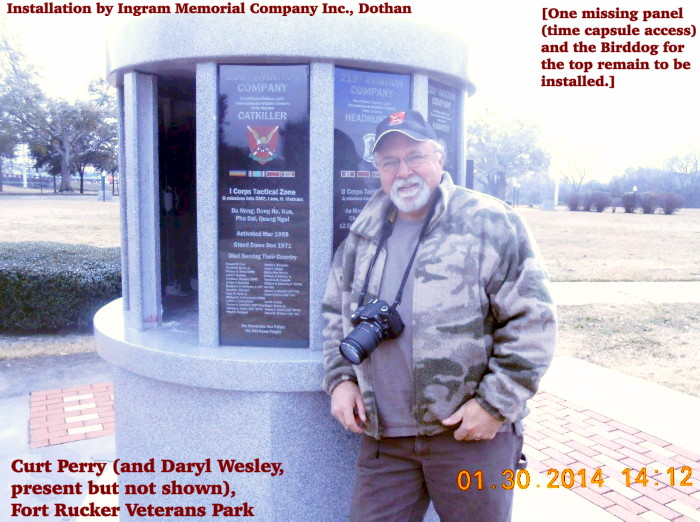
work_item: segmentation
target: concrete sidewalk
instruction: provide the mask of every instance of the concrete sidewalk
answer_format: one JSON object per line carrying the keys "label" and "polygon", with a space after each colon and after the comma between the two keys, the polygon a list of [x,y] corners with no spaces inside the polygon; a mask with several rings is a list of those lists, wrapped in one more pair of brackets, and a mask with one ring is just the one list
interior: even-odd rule
{"label": "concrete sidewalk", "polygon": [[[10,484],[69,484],[79,482],[84,484],[95,477],[85,474],[63,473],[44,473],[16,474],[11,471],[11,462],[18,458],[30,462],[41,462],[49,460],[55,463],[59,458],[77,462],[113,461],[115,457],[115,447],[114,434],[97,438],[87,438],[85,433],[78,441],[31,446],[32,434],[30,430],[32,419],[40,419],[37,408],[32,406],[32,394],[38,397],[42,391],[73,388],[112,380],[111,368],[95,353],[60,356],[5,360],[0,362],[0,470],[0,490],[2,494],[0,504],[0,520],[42,520],[41,517],[10,517],[10,503],[21,503],[27,506],[40,506],[45,503],[61,501],[55,496],[33,495],[28,498],[10,499]],[[67,401],[61,415],[68,417],[79,402]],[[87,499],[71,496],[66,498],[66,504],[78,505]],[[62,520],[62,517],[50,517],[45,520]],[[75,425],[84,428],[84,421],[79,421]],[[56,438],[63,436],[63,432],[56,432]]]}

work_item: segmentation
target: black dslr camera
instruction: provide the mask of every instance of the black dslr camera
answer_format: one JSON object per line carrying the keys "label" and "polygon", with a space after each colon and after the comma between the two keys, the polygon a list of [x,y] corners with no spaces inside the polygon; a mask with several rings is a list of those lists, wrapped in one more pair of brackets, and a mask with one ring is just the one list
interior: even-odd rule
{"label": "black dslr camera", "polygon": [[344,358],[353,364],[357,365],[370,355],[382,340],[396,338],[403,332],[404,324],[397,311],[389,306],[386,301],[380,300],[375,298],[357,309],[351,317],[351,322],[355,327],[340,344],[340,352]]}

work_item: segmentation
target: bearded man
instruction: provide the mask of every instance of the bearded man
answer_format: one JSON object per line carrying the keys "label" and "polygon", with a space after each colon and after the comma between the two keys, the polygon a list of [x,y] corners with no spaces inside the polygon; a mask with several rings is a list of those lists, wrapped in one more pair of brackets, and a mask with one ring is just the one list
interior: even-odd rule
{"label": "bearded man", "polygon": [[[510,478],[522,464],[522,419],[527,413],[526,402],[536,391],[540,379],[552,360],[556,336],[555,312],[547,286],[548,278],[528,229],[517,214],[500,200],[454,185],[449,173],[443,171],[444,149],[420,113],[408,111],[392,114],[378,124],[373,152],[382,188],[370,199],[335,254],[324,300],[324,388],[331,397],[331,412],[346,429],[362,435],[350,520],[421,521],[431,499],[442,521],[510,521],[513,489],[508,489]],[[458,487],[458,476],[465,469],[471,478],[471,487]]]}

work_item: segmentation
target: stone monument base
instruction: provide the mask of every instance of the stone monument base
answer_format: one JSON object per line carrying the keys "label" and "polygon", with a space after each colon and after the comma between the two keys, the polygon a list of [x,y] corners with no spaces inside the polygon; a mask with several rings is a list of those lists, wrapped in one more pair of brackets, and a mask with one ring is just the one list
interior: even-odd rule
{"label": "stone monument base", "polygon": [[[347,518],[354,477],[354,465],[359,437],[343,430],[330,414],[328,397],[320,389],[322,371],[321,352],[302,349],[226,347],[208,348],[198,346],[195,317],[184,313],[158,328],[134,333],[132,338],[126,339],[121,299],[102,308],[95,317],[95,334],[99,354],[115,367],[114,398],[116,418],[116,457],[127,472],[119,474],[121,520],[162,520],[162,516],[131,517],[127,505],[205,508],[207,520],[225,516],[251,514],[264,521],[343,520]],[[134,462],[146,466],[145,472],[135,472]],[[127,494],[127,483],[134,486],[128,489],[144,494]]]}

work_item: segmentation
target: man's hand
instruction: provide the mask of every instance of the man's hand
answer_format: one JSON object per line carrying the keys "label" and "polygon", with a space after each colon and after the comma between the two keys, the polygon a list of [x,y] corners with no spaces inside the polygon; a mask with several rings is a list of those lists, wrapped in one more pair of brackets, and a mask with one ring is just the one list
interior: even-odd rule
{"label": "man's hand", "polygon": [[331,413],[345,428],[355,433],[361,434],[363,431],[359,425],[358,420],[362,423],[366,423],[366,411],[359,387],[354,381],[344,381],[335,387],[331,396]]}
{"label": "man's hand", "polygon": [[488,412],[474,399],[470,399],[448,418],[443,420],[442,423],[447,426],[454,426],[461,422],[461,426],[455,431],[454,436],[456,440],[488,440],[493,438],[503,423]]}

